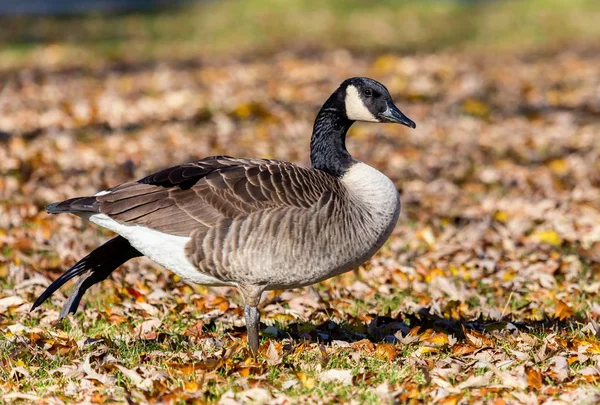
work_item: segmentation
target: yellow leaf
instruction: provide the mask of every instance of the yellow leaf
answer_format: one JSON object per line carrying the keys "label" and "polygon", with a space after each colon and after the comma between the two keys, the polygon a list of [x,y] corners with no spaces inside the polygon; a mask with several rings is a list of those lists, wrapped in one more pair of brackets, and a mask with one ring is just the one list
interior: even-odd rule
{"label": "yellow leaf", "polygon": [[498,222],[505,223],[508,219],[508,214],[504,211],[497,211],[494,216],[494,217]]}
{"label": "yellow leaf", "polygon": [[483,117],[487,117],[489,113],[489,109],[487,105],[483,102],[478,100],[472,99],[466,99],[463,104],[463,109],[466,113],[474,116]]}
{"label": "yellow leaf", "polygon": [[532,367],[530,367],[526,369],[526,370],[528,386],[531,388],[534,388],[538,390],[541,389],[542,385],[542,376],[540,371]]}
{"label": "yellow leaf", "polygon": [[586,352],[592,354],[596,354],[596,355],[600,354],[600,343],[588,341],[585,342],[585,343],[588,347],[586,348]]}
{"label": "yellow leaf", "polygon": [[557,300],[557,304],[556,309],[554,315],[556,318],[562,321],[573,316],[575,314],[573,309],[571,308],[565,303],[561,300]]}
{"label": "yellow leaf", "polygon": [[420,335],[419,340],[421,342],[429,338],[434,335],[435,331],[432,329],[427,329]]}
{"label": "yellow leaf", "polygon": [[278,313],[273,315],[272,318],[275,321],[282,324],[287,324],[297,319],[293,316],[289,314]]}
{"label": "yellow leaf", "polygon": [[443,398],[439,401],[437,403],[441,405],[456,405],[459,401],[462,398],[458,395],[450,395]]}
{"label": "yellow leaf", "polygon": [[373,68],[377,73],[382,74],[388,73],[392,71],[396,65],[397,59],[394,55],[388,54],[384,54],[376,59],[373,65]]}
{"label": "yellow leaf", "polygon": [[252,112],[251,104],[242,104],[238,106],[234,109],[234,114],[241,118],[245,118],[249,116]]}
{"label": "yellow leaf", "polygon": [[314,378],[309,376],[303,372],[298,371],[294,374],[296,374],[296,376],[304,387],[308,389],[313,389],[315,385],[315,381]]}
{"label": "yellow leaf", "polygon": [[375,356],[380,359],[390,361],[394,360],[396,357],[396,351],[395,347],[391,344],[378,344],[376,349],[375,352]]}
{"label": "yellow leaf", "polygon": [[524,313],[525,318],[529,320],[538,321],[544,319],[544,313],[540,310],[539,309],[534,307],[527,310]]}
{"label": "yellow leaf", "polygon": [[533,233],[533,237],[541,242],[550,244],[556,246],[558,246],[562,244],[562,238],[555,231],[551,230],[548,230],[544,231],[540,231]]}
{"label": "yellow leaf", "polygon": [[548,164],[549,169],[553,172],[560,175],[568,172],[568,164],[566,160],[564,159],[555,159],[551,161]]}
{"label": "yellow leaf", "polygon": [[419,357],[425,354],[436,352],[437,348],[424,346],[420,346],[418,350],[415,351],[415,355],[418,357]]}
{"label": "yellow leaf", "polygon": [[238,372],[241,377],[246,377],[250,376],[252,368],[253,367],[244,366],[246,367],[240,367],[238,370]]}
{"label": "yellow leaf", "polygon": [[199,387],[199,384],[195,381],[187,381],[189,382],[185,382],[185,390],[188,392],[194,392],[198,391]]}
{"label": "yellow leaf", "polygon": [[425,282],[429,283],[430,282],[435,278],[439,276],[443,276],[445,273],[442,269],[436,268],[431,271],[431,272],[427,274],[425,278]]}
{"label": "yellow leaf", "polygon": [[428,338],[423,340],[422,342],[435,347],[441,347],[449,344],[448,335],[444,333],[437,333],[432,336]]}

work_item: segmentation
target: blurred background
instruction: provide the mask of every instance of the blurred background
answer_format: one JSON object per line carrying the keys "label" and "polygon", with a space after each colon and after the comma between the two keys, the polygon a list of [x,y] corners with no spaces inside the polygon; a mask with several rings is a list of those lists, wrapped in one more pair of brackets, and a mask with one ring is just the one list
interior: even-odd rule
{"label": "blurred background", "polygon": [[166,1],[60,0],[49,2],[38,0],[4,0],[0,5],[3,28],[0,34],[0,67],[16,66],[26,61],[33,63],[80,65],[110,60],[155,60],[159,58],[191,58],[288,50],[321,50],[341,47],[358,51],[432,52],[447,49],[503,49],[568,46],[597,43],[600,33],[599,17],[600,5],[595,0],[533,0],[521,1],[499,0],[428,0],[422,1],[372,0],[286,1],[271,0],[225,1]]}

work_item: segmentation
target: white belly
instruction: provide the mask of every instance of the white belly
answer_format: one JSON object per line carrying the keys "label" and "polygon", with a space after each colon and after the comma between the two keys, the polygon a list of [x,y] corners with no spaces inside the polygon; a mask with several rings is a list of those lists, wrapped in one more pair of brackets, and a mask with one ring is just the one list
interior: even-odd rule
{"label": "white belly", "polygon": [[89,217],[90,222],[97,224],[118,234],[128,240],[130,244],[147,257],[159,264],[172,271],[184,279],[198,284],[207,285],[227,285],[231,283],[225,283],[211,276],[202,273],[188,261],[185,252],[185,247],[190,238],[186,237],[170,235],[152,229],[137,225],[129,225],[120,223],[103,214],[94,214]]}

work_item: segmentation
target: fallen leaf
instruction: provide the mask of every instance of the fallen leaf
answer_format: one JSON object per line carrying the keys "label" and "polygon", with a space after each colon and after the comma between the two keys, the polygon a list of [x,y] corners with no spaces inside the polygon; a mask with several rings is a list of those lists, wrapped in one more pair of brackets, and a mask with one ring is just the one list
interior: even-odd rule
{"label": "fallen leaf", "polygon": [[82,367],[85,374],[85,379],[92,379],[97,381],[101,383],[106,386],[111,386],[115,383],[116,379],[114,376],[109,375],[101,374],[97,372],[91,367],[90,360],[92,356],[91,354],[86,357]]}
{"label": "fallen leaf", "polygon": [[283,360],[283,357],[281,356],[274,343],[271,341],[267,350],[267,363],[272,366],[280,365]]}
{"label": "fallen leaf", "polygon": [[22,298],[18,296],[11,296],[0,299],[0,313],[2,313],[6,312],[9,308],[18,306],[23,304],[24,302],[23,298]]}
{"label": "fallen leaf", "polygon": [[489,113],[489,107],[484,102],[474,99],[469,98],[463,102],[463,109],[467,114],[479,117],[487,117]]}
{"label": "fallen leaf", "polygon": [[449,340],[448,335],[444,333],[439,332],[423,340],[421,340],[424,344],[429,345],[435,347],[441,347],[445,346],[449,344]]}
{"label": "fallen leaf", "polygon": [[380,359],[388,361],[393,361],[396,357],[396,351],[395,347],[391,344],[377,344],[375,352],[375,356]]}
{"label": "fallen leaf", "polygon": [[489,347],[494,348],[494,342],[488,337],[486,335],[473,330],[468,330],[462,325],[461,325],[466,339],[469,344],[477,348]]}
{"label": "fallen leaf", "polygon": [[556,309],[554,313],[555,318],[559,319],[559,320],[563,321],[571,317],[575,314],[574,310],[569,307],[565,302],[559,299],[558,298],[556,306]]}
{"label": "fallen leaf", "polygon": [[344,384],[348,384],[348,385],[352,384],[352,374],[351,370],[335,369],[331,369],[320,373],[319,375],[319,379],[325,382],[338,382]]}
{"label": "fallen leaf", "polygon": [[540,371],[532,367],[528,367],[526,369],[528,387],[536,389],[538,390],[541,389],[542,385],[542,375]]}
{"label": "fallen leaf", "polygon": [[482,387],[488,385],[493,375],[493,372],[489,371],[484,374],[476,376],[474,375],[471,376],[466,380],[460,383],[457,387],[460,389],[473,388]]}
{"label": "fallen leaf", "polygon": [[144,379],[134,370],[133,369],[129,369],[121,365],[117,364],[115,364],[115,366],[123,375],[131,380],[133,384],[143,389],[147,389],[149,387],[144,387],[142,384]]}
{"label": "fallen leaf", "polygon": [[569,366],[568,361],[565,357],[561,356],[556,356],[550,359],[552,377],[557,381],[561,382],[565,380],[569,377]]}
{"label": "fallen leaf", "polygon": [[295,374],[298,379],[303,386],[308,389],[313,389],[315,385],[315,379],[312,377],[303,372],[299,371],[295,372]]}
{"label": "fallen leaf", "polygon": [[562,238],[558,234],[558,233],[552,230],[546,230],[544,231],[540,231],[536,232],[532,235],[534,239],[538,240],[539,242],[546,243],[556,246],[562,245]]}
{"label": "fallen leaf", "polygon": [[147,334],[151,332],[162,324],[161,320],[157,318],[152,318],[143,322],[136,328],[134,332],[136,336],[144,338]]}

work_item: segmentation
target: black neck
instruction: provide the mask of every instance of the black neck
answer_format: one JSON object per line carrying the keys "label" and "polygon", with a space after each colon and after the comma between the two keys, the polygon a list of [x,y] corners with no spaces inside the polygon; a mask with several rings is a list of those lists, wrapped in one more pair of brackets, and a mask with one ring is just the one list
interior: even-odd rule
{"label": "black neck", "polygon": [[337,177],[341,177],[356,160],[350,155],[346,148],[345,142],[346,134],[353,122],[347,119],[344,112],[327,102],[319,112],[315,121],[311,141],[311,150],[310,155],[313,168],[324,171]]}

